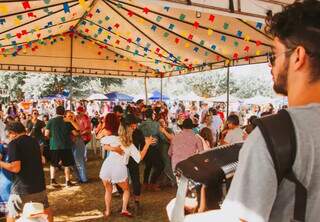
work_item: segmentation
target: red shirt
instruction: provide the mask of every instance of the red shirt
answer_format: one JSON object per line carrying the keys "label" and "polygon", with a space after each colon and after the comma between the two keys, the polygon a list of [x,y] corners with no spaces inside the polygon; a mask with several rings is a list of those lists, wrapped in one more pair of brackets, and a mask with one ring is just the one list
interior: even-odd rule
{"label": "red shirt", "polygon": [[[89,117],[85,114],[81,116],[79,115],[76,116],[76,120],[79,126],[80,130],[81,138],[84,140],[82,141],[89,142],[91,139],[91,122]],[[86,131],[88,131],[87,133],[83,134],[82,133]]]}

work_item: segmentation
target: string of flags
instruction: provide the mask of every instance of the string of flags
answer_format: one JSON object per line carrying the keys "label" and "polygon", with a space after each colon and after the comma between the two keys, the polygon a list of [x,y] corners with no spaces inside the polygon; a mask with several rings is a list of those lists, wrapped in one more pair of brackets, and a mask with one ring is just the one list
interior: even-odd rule
{"label": "string of flags", "polygon": [[[21,26],[21,28],[14,29],[0,34],[0,52],[6,51],[9,45],[20,52],[22,48],[30,48],[29,43],[21,44],[22,41],[30,42],[39,41],[39,44],[48,44],[42,39],[55,34],[55,31],[69,27],[62,25],[68,22],[77,15],[76,11],[80,9],[87,11],[86,19],[81,21],[79,31],[105,44],[109,44],[113,47],[119,47],[131,53],[133,57],[139,56],[153,58],[155,65],[162,65],[166,61],[171,64],[166,64],[163,68],[169,67],[177,69],[183,69],[182,63],[190,68],[195,65],[212,61],[218,62],[226,59],[220,56],[226,54],[233,60],[243,59],[248,60],[255,50],[255,55],[261,55],[262,49],[258,48],[263,45],[262,40],[255,40],[244,30],[235,30],[236,25],[220,21],[220,17],[212,14],[205,14],[200,18],[194,18],[186,11],[180,10],[178,14],[169,6],[164,6],[159,14],[151,6],[137,7],[129,7],[124,3],[114,3],[121,10],[124,15],[152,37],[162,38],[161,42],[171,42],[175,47],[167,51],[153,42],[143,33],[136,31],[130,33],[127,29],[128,25],[122,25],[122,19],[116,18],[112,18],[112,13],[99,5],[90,11],[91,1],[83,0],[78,0],[79,7],[72,9],[70,2],[63,2],[55,5],[55,10],[60,7],[59,20],[48,21],[40,27],[23,27],[25,21],[31,22],[33,20],[41,19],[44,11],[47,15],[55,14],[51,7],[54,1],[50,0],[42,0],[43,4],[47,8],[39,7],[39,4],[32,1],[23,1],[14,4],[20,4],[21,12],[17,15],[7,16],[11,11],[10,4],[0,3],[0,26],[1,30],[7,26]],[[253,26],[258,30],[263,30],[263,25],[260,21]],[[58,42],[56,39],[50,41],[50,45]],[[103,55],[101,47],[96,54]],[[179,55],[182,51],[174,48],[179,48],[184,50],[184,55]],[[16,51],[11,55],[16,56],[18,52]],[[86,41],[81,41],[82,44],[86,44]],[[186,25],[188,25],[188,30],[185,30]],[[37,6],[40,10],[34,10]],[[33,48],[33,52],[39,48]],[[53,30],[51,27],[58,26]],[[203,26],[205,19],[207,22]],[[173,17],[176,19],[169,19]]]}

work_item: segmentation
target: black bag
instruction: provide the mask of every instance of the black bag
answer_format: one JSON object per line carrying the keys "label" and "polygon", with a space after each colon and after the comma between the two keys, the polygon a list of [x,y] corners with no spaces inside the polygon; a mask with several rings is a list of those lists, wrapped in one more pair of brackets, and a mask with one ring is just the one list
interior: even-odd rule
{"label": "black bag", "polygon": [[280,110],[277,114],[268,116],[255,120],[254,124],[258,126],[261,131],[264,138],[266,142],[268,150],[273,160],[277,177],[278,183],[278,187],[284,178],[289,180],[294,183],[296,187],[295,192],[294,221],[305,221],[306,208],[307,202],[307,190],[304,186],[296,177],[292,169],[295,160],[296,154],[296,137],[293,123],[289,114],[286,110]]}

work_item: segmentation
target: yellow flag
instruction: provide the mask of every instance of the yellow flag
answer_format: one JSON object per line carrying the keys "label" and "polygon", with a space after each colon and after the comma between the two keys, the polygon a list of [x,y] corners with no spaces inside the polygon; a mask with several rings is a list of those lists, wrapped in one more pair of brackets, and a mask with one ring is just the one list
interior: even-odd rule
{"label": "yellow flag", "polygon": [[85,0],[79,0],[79,3],[82,8],[87,11],[89,10],[89,7]]}
{"label": "yellow flag", "polygon": [[7,6],[5,5],[0,5],[0,13],[4,15],[9,13],[7,12],[9,11]]}
{"label": "yellow flag", "polygon": [[14,21],[13,21],[16,26],[20,25],[21,23],[21,21],[19,19],[15,18]]}
{"label": "yellow flag", "polygon": [[182,31],[181,35],[186,38],[187,38],[187,32],[186,31]]}
{"label": "yellow flag", "polygon": [[244,40],[246,41],[250,41],[250,36],[249,35],[245,35]]}
{"label": "yellow flag", "polygon": [[257,56],[261,55],[261,51],[259,50],[257,50],[256,53]]}
{"label": "yellow flag", "polygon": [[196,59],[196,61],[195,59],[193,63],[196,65],[200,62]]}
{"label": "yellow flag", "polygon": [[213,30],[212,29],[208,29],[208,36],[211,36],[213,34]]}
{"label": "yellow flag", "polygon": [[142,25],[143,25],[145,20],[143,18],[139,18],[138,23]]}
{"label": "yellow flag", "polygon": [[189,48],[190,46],[190,45],[187,41],[185,44],[185,48]]}

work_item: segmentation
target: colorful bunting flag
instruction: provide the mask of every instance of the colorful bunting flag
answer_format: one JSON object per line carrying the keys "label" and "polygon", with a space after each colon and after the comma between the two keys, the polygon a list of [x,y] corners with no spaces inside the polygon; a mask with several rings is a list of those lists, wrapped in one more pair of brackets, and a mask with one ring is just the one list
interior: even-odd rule
{"label": "colorful bunting flag", "polygon": [[156,21],[159,22],[161,21],[162,17],[161,16],[157,16]]}
{"label": "colorful bunting flag", "polygon": [[212,29],[208,29],[208,36],[211,36],[213,34],[213,30]]}
{"label": "colorful bunting flag", "polygon": [[7,6],[5,5],[0,5],[0,13],[3,15],[7,14],[9,11]]}
{"label": "colorful bunting flag", "polygon": [[44,0],[42,1],[46,4],[49,4],[51,0]]}
{"label": "colorful bunting flag", "polygon": [[185,21],[183,20],[187,17],[186,16],[185,14],[181,14],[179,17],[180,22],[181,21]]}
{"label": "colorful bunting flag", "polygon": [[216,45],[211,45],[211,49],[214,50],[216,50]]}
{"label": "colorful bunting flag", "polygon": [[205,43],[205,41],[203,40],[202,41],[201,39],[200,44],[202,47]]}
{"label": "colorful bunting flag", "polygon": [[173,30],[175,26],[174,24],[170,24],[168,28],[171,30]]}
{"label": "colorful bunting flag", "polygon": [[0,25],[4,25],[5,22],[6,24],[6,20],[3,18],[1,18],[0,21]]}
{"label": "colorful bunting flag", "polygon": [[249,46],[245,46],[244,51],[249,52],[250,48]]}
{"label": "colorful bunting flag", "polygon": [[30,18],[30,17],[37,18],[37,16],[31,12],[30,12],[26,15]]}
{"label": "colorful bunting flag", "polygon": [[199,27],[199,22],[195,21],[193,25],[195,29],[198,29]]}
{"label": "colorful bunting flag", "polygon": [[237,31],[237,36],[240,37],[242,36],[242,31],[238,30],[240,31]]}
{"label": "colorful bunting flag", "polygon": [[175,38],[175,42],[177,45],[180,41],[180,39],[179,38]]}
{"label": "colorful bunting flag", "polygon": [[193,39],[193,35],[191,34],[189,34],[188,39],[191,40]]}
{"label": "colorful bunting flag", "polygon": [[63,4],[63,8],[65,13],[70,13],[70,9],[68,3],[66,2],[64,3]]}
{"label": "colorful bunting flag", "polygon": [[228,23],[224,23],[223,29],[224,28],[226,31],[229,27],[229,24]]}
{"label": "colorful bunting flag", "polygon": [[263,28],[262,27],[262,23],[261,22],[257,22],[256,24],[256,28],[259,29]]}
{"label": "colorful bunting flag", "polygon": [[198,52],[199,48],[197,47],[196,46],[193,50],[194,52]]}
{"label": "colorful bunting flag", "polygon": [[147,14],[148,14],[150,10],[146,7],[144,7],[143,10],[144,13]]}
{"label": "colorful bunting flag", "polygon": [[23,8],[26,10],[31,8],[29,2],[30,1],[23,1],[22,4]]}
{"label": "colorful bunting flag", "polygon": [[157,27],[157,26],[153,24],[151,27],[151,30],[156,31]]}
{"label": "colorful bunting flag", "polygon": [[184,46],[185,48],[189,48],[190,46],[190,45],[187,41]]}
{"label": "colorful bunting flag", "polygon": [[87,2],[85,1],[87,0],[79,0],[79,3],[82,8],[87,11],[89,10],[89,6]]}
{"label": "colorful bunting flag", "polygon": [[135,14],[130,10],[128,10],[128,16],[131,17]]}
{"label": "colorful bunting flag", "polygon": [[168,34],[170,33],[166,32],[162,35],[166,38],[170,35]]}
{"label": "colorful bunting flag", "polygon": [[213,23],[215,19],[215,16],[211,14],[209,17],[209,21]]}
{"label": "colorful bunting flag", "polygon": [[257,40],[256,42],[256,46],[260,46],[262,44],[261,41]]}
{"label": "colorful bunting flag", "polygon": [[169,6],[165,6],[164,9],[165,11],[169,12],[170,8]]}

